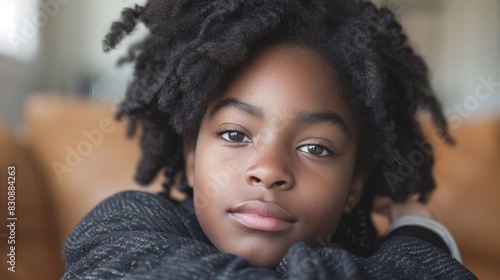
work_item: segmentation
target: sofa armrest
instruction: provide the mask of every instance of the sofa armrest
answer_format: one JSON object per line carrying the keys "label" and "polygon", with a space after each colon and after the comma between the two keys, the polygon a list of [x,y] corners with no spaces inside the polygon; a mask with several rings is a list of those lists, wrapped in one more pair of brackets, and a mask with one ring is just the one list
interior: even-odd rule
{"label": "sofa armrest", "polygon": [[[56,246],[52,234],[55,227],[50,214],[50,200],[47,195],[47,185],[45,179],[38,168],[36,160],[30,152],[28,147],[23,147],[5,124],[0,121],[0,178],[2,187],[0,193],[0,219],[2,223],[0,230],[0,244],[2,260],[0,264],[0,279],[57,279],[61,274],[63,268],[62,263],[57,261],[60,257],[60,251]],[[7,191],[7,167],[15,167],[14,181],[15,195],[12,192],[10,200]],[[15,211],[14,216],[17,220],[7,222],[15,224],[10,228],[6,227],[7,215],[7,201],[11,201],[15,197]],[[14,266],[15,273],[8,270],[8,268]]]}

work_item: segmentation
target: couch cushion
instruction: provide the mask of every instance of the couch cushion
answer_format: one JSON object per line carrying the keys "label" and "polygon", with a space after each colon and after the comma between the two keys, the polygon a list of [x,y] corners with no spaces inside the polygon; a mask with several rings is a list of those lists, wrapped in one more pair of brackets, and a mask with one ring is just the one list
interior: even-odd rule
{"label": "couch cushion", "polygon": [[496,279],[500,273],[498,262],[500,258],[500,224],[498,216],[500,212],[500,119],[491,118],[465,123],[450,131],[456,142],[456,146],[449,146],[435,140],[436,138],[432,136],[435,129],[428,125],[426,127],[427,136],[434,147],[434,152],[436,159],[434,172],[438,188],[431,200],[429,205],[438,219],[442,221],[454,235],[462,253],[464,264],[481,279]]}
{"label": "couch cushion", "polygon": [[[50,202],[47,195],[47,185],[37,168],[37,164],[28,149],[20,145],[9,129],[4,123],[0,122],[0,178],[2,187],[0,193],[0,219],[1,223],[0,234],[1,261],[0,266],[0,279],[58,279],[61,275],[62,266],[60,262],[54,261],[59,258],[60,252],[56,247],[50,233],[54,228],[53,219],[50,218]],[[8,244],[8,239],[11,231],[6,227],[7,217],[7,203],[8,199],[7,186],[7,170],[9,166],[15,167],[15,218],[15,239],[15,244]],[[10,264],[6,262],[6,255],[10,253],[11,245],[15,245],[15,273],[7,271]]]}
{"label": "couch cushion", "polygon": [[133,178],[140,154],[137,137],[131,140],[125,138],[125,130],[126,122],[116,122],[113,117],[114,107],[108,104],[98,103],[75,98],[70,98],[55,94],[45,94],[31,96],[25,106],[25,118],[29,133],[28,138],[48,180],[54,209],[53,217],[58,223],[58,231],[55,236],[57,247],[60,251],[68,235],[87,212],[103,199],[117,192],[125,190],[139,189],[157,193],[161,188],[162,177],[157,179],[150,187],[144,188],[135,183]]}
{"label": "couch cushion", "polygon": [[[460,249],[464,265],[481,279],[497,279],[500,274],[498,263],[500,259],[500,225],[498,217],[500,210],[500,120],[495,118],[485,119],[473,122],[465,122],[449,132],[456,141],[456,146],[450,146],[442,142],[437,136],[439,132],[432,124],[428,116],[422,116],[423,130],[428,142],[434,147],[432,153],[436,159],[433,171],[437,186],[429,202],[429,207],[439,221],[445,225],[453,235]],[[374,215],[374,222],[381,233],[385,232],[389,226],[387,221],[379,215]],[[420,152],[425,153],[426,145]]]}

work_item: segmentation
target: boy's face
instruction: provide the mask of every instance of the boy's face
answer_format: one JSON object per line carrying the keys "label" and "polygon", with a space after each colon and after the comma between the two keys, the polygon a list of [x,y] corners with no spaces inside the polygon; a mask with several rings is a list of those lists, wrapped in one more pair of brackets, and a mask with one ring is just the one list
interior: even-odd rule
{"label": "boy's face", "polygon": [[343,213],[351,210],[359,200],[364,182],[365,172],[356,172],[355,167],[359,132],[346,104],[341,97],[340,86],[335,82],[333,69],[329,66],[313,51],[293,45],[281,45],[268,48],[260,53],[239,74],[218,98],[211,102],[202,120],[195,148],[188,145],[185,151],[188,182],[193,187],[197,219],[206,235],[220,251],[239,255],[257,266],[275,267],[292,244],[303,241],[312,246],[317,246],[334,232]]}

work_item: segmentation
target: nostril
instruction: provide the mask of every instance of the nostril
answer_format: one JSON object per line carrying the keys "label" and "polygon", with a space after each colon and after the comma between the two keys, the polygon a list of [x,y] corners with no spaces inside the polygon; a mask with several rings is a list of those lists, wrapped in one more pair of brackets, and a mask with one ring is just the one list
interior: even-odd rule
{"label": "nostril", "polygon": [[258,184],[263,183],[261,182],[263,181],[258,178],[254,176],[252,176],[251,179],[253,182]]}
{"label": "nostril", "polygon": [[282,180],[276,181],[270,184],[266,182],[258,177],[254,176],[250,176],[252,177],[249,177],[250,182],[248,182],[252,185],[257,186],[263,186],[267,188],[280,187],[287,185],[287,181],[286,180]]}

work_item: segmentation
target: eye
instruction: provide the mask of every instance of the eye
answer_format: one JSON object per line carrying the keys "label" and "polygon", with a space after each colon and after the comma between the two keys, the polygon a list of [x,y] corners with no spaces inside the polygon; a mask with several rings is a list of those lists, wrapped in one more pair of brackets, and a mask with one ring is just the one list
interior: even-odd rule
{"label": "eye", "polygon": [[332,154],[332,152],[327,148],[321,145],[312,144],[308,144],[299,147],[298,150],[308,153],[315,156],[328,156]]}
{"label": "eye", "polygon": [[232,142],[250,142],[250,141],[249,137],[242,133],[238,131],[226,131],[220,133],[220,136],[227,141]]}

